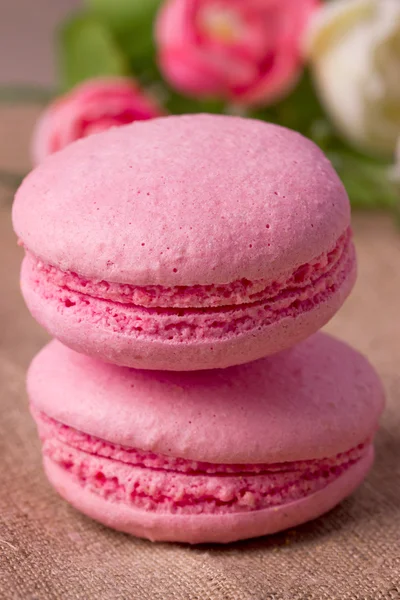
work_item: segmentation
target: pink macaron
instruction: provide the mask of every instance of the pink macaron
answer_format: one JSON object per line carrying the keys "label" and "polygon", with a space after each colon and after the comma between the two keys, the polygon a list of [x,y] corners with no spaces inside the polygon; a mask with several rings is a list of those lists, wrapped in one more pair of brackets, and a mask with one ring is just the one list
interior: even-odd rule
{"label": "pink macaron", "polygon": [[44,348],[33,361],[28,374],[28,390],[32,411],[42,440],[45,470],[51,482],[61,495],[79,510],[110,527],[151,540],[178,541],[191,543],[232,541],[273,533],[317,517],[329,510],[354,490],[365,477],[373,461],[373,439],[384,402],[380,381],[366,359],[347,345],[319,332],[290,350],[241,366],[197,372],[165,372],[120,368],[74,352],[55,340]]}
{"label": "pink macaron", "polygon": [[48,158],[25,179],[17,194],[13,210],[14,228],[26,251],[21,280],[23,294],[34,317],[54,336],[75,350],[121,365],[144,369],[190,370],[226,367],[251,361],[291,346],[318,330],[339,308],[354,284],[356,269],[354,248],[351,239],[349,201],[343,186],[327,158],[312,142],[292,131],[260,121],[225,116],[189,115],[152,120],[114,129],[77,142]]}

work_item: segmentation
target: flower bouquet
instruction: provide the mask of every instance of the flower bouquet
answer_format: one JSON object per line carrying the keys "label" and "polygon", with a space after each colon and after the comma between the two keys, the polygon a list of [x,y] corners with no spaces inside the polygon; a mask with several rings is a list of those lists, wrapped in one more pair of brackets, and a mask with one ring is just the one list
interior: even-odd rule
{"label": "flower bouquet", "polygon": [[58,39],[59,70],[62,94],[48,106],[36,127],[32,147],[35,164],[74,140],[111,127],[168,114],[203,112],[237,114],[273,122],[296,130],[315,141],[329,156],[347,188],[354,207],[394,209],[398,204],[397,168],[393,166],[397,141],[400,135],[400,2],[396,0],[333,0],[324,3],[318,0],[87,0],[84,8],[61,26]]}

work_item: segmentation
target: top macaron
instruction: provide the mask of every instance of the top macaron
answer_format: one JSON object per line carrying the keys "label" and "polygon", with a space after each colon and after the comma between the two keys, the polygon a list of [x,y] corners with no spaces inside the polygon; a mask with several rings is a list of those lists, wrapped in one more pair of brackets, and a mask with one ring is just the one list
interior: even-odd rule
{"label": "top macaron", "polygon": [[354,284],[356,265],[350,230],[350,209],[346,191],[329,161],[313,143],[293,131],[263,122],[235,117],[204,115],[187,115],[134,123],[86,138],[49,157],[26,178],[16,195],[13,212],[14,228],[26,251],[22,274],[22,290],[32,314],[56,337],[74,349],[121,365],[152,369],[187,370],[223,367],[243,363],[281,350],[312,334],[329,320],[341,305]]}

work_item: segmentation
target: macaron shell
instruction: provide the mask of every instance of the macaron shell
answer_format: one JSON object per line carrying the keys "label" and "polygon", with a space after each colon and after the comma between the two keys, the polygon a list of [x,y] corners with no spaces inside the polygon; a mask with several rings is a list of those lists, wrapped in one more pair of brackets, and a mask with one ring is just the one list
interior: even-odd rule
{"label": "macaron shell", "polygon": [[124,446],[192,460],[216,463],[270,463],[331,457],[363,443],[374,435],[384,403],[382,386],[375,372],[364,357],[345,344],[320,332],[291,349],[274,356],[240,366],[199,372],[144,371],[117,367],[76,353],[54,340],[35,357],[28,372],[28,393],[33,406],[58,421],[101,439]]}
{"label": "macaron shell", "polygon": [[250,119],[211,115],[184,115],[151,120],[113,129],[76,142],[45,160],[25,180],[17,193],[13,209],[14,230],[29,250],[43,261],[94,280],[147,285],[159,284],[168,286],[225,283],[245,278],[274,280],[315,258],[334,245],[350,224],[350,208],[346,191],[329,161],[315,144],[297,133],[275,125]]}
{"label": "macaron shell", "polygon": [[276,314],[276,320],[264,326],[249,329],[239,321],[239,326],[230,325],[228,334],[221,338],[216,338],[214,329],[202,324],[202,315],[193,315],[188,316],[189,323],[201,328],[202,338],[197,340],[170,339],[171,332],[157,327],[157,316],[152,327],[160,332],[156,337],[143,333],[139,336],[118,330],[112,326],[119,310],[122,322],[129,319],[129,309],[121,305],[111,311],[111,326],[102,326],[101,317],[109,311],[109,304],[92,299],[90,308],[84,303],[84,312],[80,311],[79,305],[65,307],[62,303],[44,298],[37,287],[24,276],[24,264],[22,269],[21,288],[26,303],[32,315],[50,334],[78,352],[121,366],[154,370],[185,371],[224,368],[256,360],[283,350],[307,338],[326,324],[340,308],[352,289],[356,278],[356,263],[354,259],[349,265],[350,269],[335,290],[304,311],[297,309],[292,313],[285,311],[283,315]]}
{"label": "macaron shell", "polygon": [[318,517],[331,509],[356,489],[365,477],[373,462],[374,452],[371,446],[367,454],[333,482],[321,490],[301,500],[277,507],[252,512],[221,515],[176,515],[147,512],[114,502],[110,502],[96,495],[73,481],[66,471],[61,469],[49,460],[44,460],[45,470],[50,481],[60,495],[76,508],[88,516],[108,526],[126,533],[156,541],[186,542],[191,544],[204,543],[228,543],[243,539],[271,534],[303,523]]}

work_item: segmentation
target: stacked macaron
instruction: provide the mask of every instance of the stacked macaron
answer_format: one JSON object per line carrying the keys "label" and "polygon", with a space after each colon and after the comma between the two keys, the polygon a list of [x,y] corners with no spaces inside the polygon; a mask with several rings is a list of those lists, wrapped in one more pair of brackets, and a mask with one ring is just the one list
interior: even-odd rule
{"label": "stacked macaron", "polygon": [[335,314],[355,284],[356,264],[347,194],[330,163],[313,143],[294,132],[270,124],[234,117],[196,115],[161,118],[114,129],[75,143],[47,159],[28,176],[17,193],[13,214],[14,228],[26,252],[21,277],[22,292],[33,316],[56,338],[34,358],[27,378],[31,408],[43,443],[44,467],[53,486],[76,508],[111,527],[149,539],[190,542],[227,542],[274,532],[307,521],[332,508],[363,480],[373,460],[372,442],[383,405],[383,393],[379,379],[365,359],[349,347],[317,331]]}

